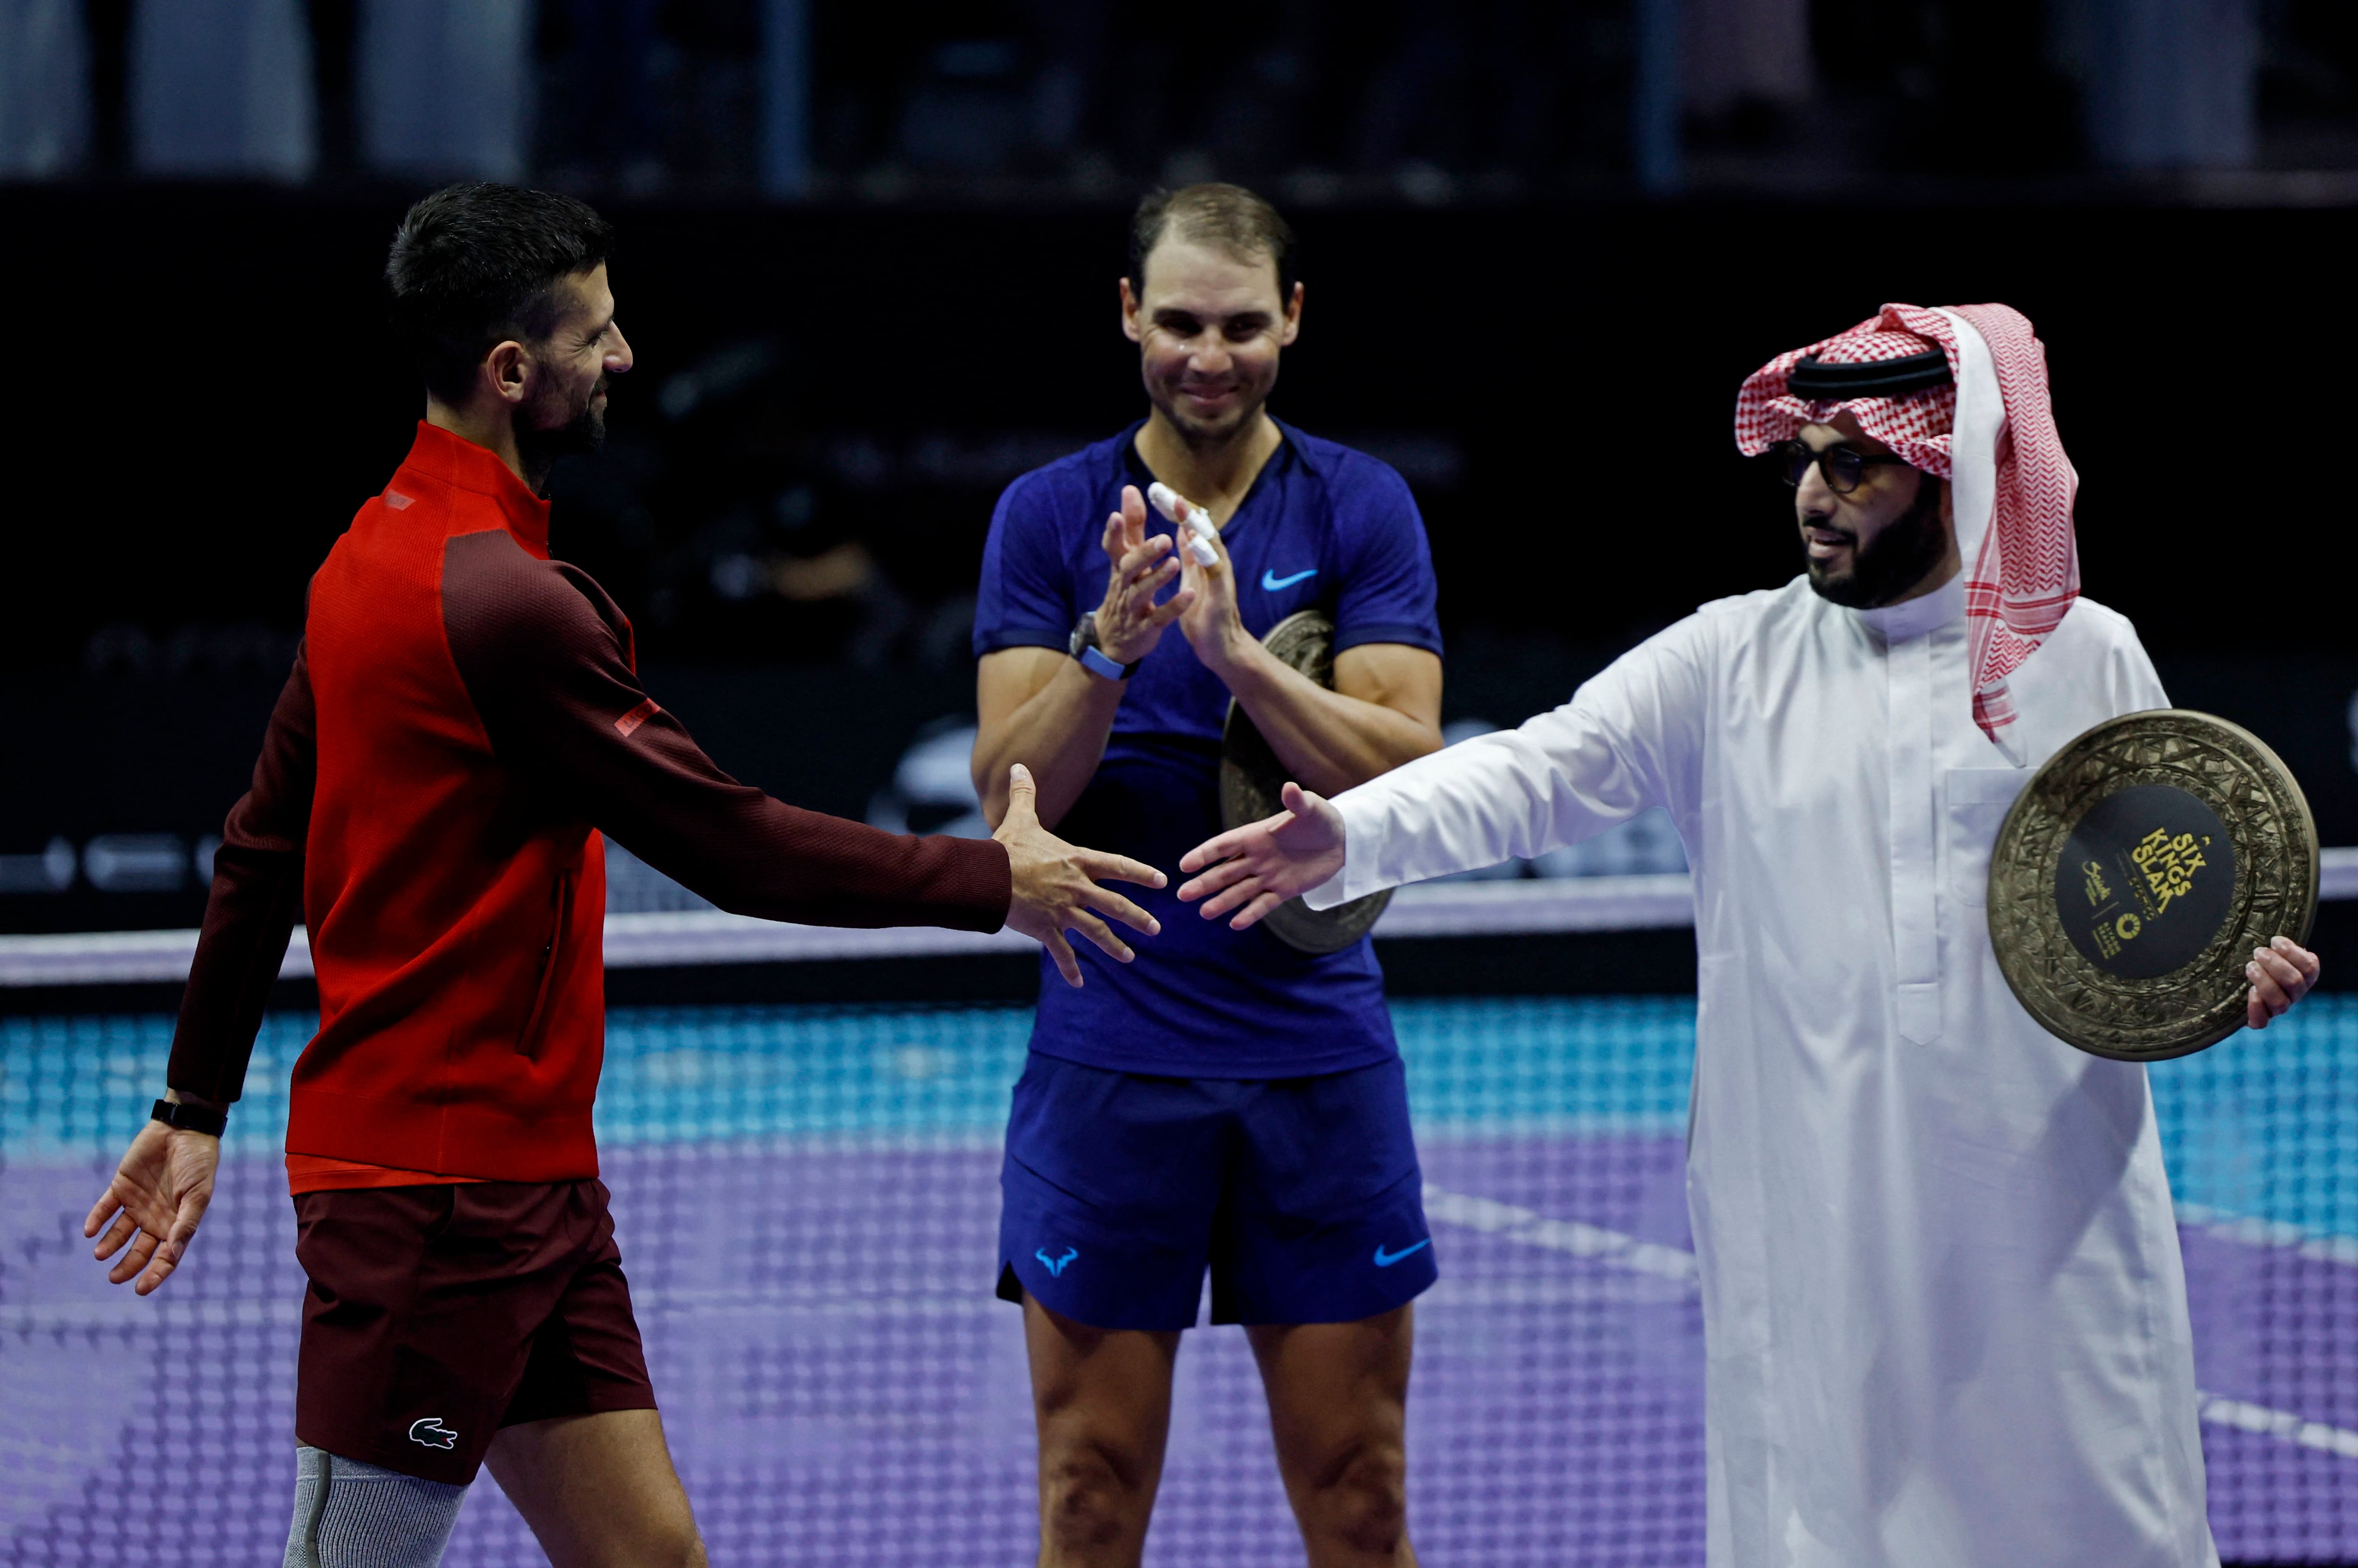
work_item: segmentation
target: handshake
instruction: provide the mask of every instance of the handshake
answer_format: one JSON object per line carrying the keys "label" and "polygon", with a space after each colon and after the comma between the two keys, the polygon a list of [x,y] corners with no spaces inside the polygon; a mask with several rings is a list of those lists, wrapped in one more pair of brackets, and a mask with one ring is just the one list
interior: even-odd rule
{"label": "handshake", "polygon": [[[1111,920],[1149,936],[1160,934],[1160,922],[1128,898],[1099,884],[1115,880],[1159,890],[1168,883],[1164,873],[1132,859],[1068,844],[1042,827],[1035,813],[1036,786],[1028,769],[1019,763],[1011,768],[1007,812],[994,837],[1009,853],[1013,891],[1006,925],[1039,941],[1049,951],[1066,983],[1077,988],[1085,981],[1065,932],[1076,931],[1118,962],[1130,962],[1135,953],[1108,922]],[[1227,831],[1187,852],[1180,869],[1195,875],[1177,892],[1183,901],[1208,900],[1201,913],[1207,920],[1235,911],[1230,927],[1245,930],[1280,904],[1333,876],[1344,860],[1344,826],[1333,804],[1289,782],[1282,792],[1285,811]]]}

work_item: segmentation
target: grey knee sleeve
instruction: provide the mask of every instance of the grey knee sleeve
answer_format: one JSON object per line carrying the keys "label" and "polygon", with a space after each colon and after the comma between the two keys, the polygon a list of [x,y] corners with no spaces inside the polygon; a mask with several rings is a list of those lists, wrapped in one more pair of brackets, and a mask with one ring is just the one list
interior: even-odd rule
{"label": "grey knee sleeve", "polygon": [[335,1455],[309,1445],[299,1445],[296,1503],[283,1568],[434,1568],[439,1563],[467,1490],[465,1487],[420,1479],[391,1469]]}

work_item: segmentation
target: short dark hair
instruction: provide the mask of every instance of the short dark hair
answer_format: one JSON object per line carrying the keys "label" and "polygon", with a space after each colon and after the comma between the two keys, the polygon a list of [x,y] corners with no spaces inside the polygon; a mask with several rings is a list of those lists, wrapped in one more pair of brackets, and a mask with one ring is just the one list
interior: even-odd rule
{"label": "short dark hair", "polygon": [[431,394],[448,403],[462,402],[476,369],[492,347],[505,340],[543,341],[557,325],[556,287],[560,279],[591,271],[609,258],[613,234],[610,224],[585,203],[563,195],[487,182],[464,182],[431,193],[408,210],[395,236],[385,270],[394,330],[416,360]]}
{"label": "short dark hair", "polygon": [[1295,241],[1290,227],[1271,202],[1244,188],[1232,184],[1212,182],[1150,191],[1139,204],[1131,223],[1130,252],[1132,286],[1142,293],[1147,256],[1174,227],[1181,236],[1217,247],[1239,261],[1267,261],[1276,266],[1281,299],[1290,302],[1295,279],[1293,255]]}

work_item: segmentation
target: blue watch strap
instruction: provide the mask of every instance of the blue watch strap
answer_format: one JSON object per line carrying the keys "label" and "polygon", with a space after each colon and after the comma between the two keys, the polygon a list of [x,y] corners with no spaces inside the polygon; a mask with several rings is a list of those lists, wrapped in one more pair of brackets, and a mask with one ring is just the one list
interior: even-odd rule
{"label": "blue watch strap", "polygon": [[1083,665],[1096,675],[1116,681],[1127,680],[1134,666],[1127,666],[1113,660],[1093,643],[1082,646],[1077,655]]}

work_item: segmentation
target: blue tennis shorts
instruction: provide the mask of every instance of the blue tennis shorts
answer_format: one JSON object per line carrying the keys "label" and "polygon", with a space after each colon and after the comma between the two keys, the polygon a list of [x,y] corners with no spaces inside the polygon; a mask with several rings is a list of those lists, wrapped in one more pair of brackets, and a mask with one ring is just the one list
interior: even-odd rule
{"label": "blue tennis shorts", "polygon": [[1174,1331],[1195,1325],[1206,1268],[1212,1275],[1212,1322],[1281,1325],[1353,1322],[1387,1313],[1423,1292],[1437,1278],[1400,1060],[1325,1075],[1280,1079],[1182,1078],[1115,1072],[1033,1053],[1014,1091],[1002,1174],[1000,1296],[1019,1303],[1027,1292],[1055,1313],[1098,1328]]}

